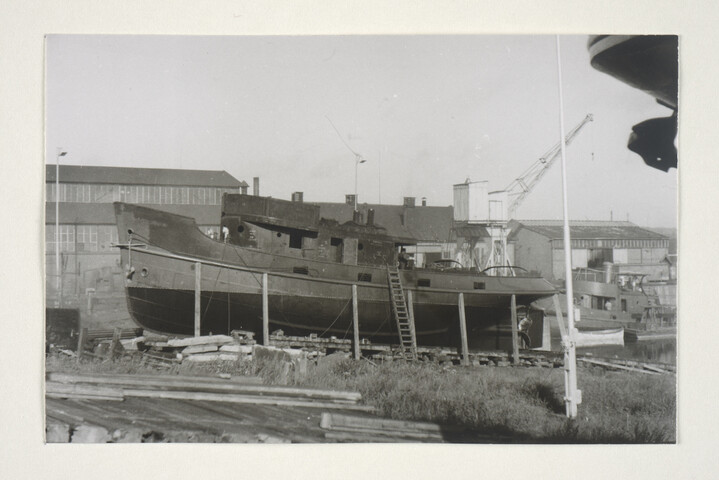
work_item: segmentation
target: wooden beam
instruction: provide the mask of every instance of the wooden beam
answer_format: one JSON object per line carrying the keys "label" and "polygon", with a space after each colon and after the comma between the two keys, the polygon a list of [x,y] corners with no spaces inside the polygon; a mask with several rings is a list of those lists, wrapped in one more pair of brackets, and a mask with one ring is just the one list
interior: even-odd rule
{"label": "wooden beam", "polygon": [[518,332],[516,299],[516,295],[512,293],[511,300],[511,323],[512,345],[512,360],[515,365],[519,364]]}
{"label": "wooden beam", "polygon": [[194,302],[195,300],[194,311],[194,336],[197,337],[201,335],[201,265],[203,265],[199,262],[195,262],[195,295]]}
{"label": "wooden beam", "polygon": [[205,401],[214,401],[230,403],[245,404],[289,406],[315,408],[353,410],[359,411],[374,412],[376,408],[369,406],[327,401],[316,401],[309,399],[304,399],[288,397],[275,397],[260,395],[248,395],[229,393],[196,392],[134,389],[125,388],[123,390],[125,397],[137,397],[160,398]]}
{"label": "wooden beam", "polygon": [[358,300],[357,285],[352,285],[352,293],[353,315],[353,343],[354,359],[359,361],[361,354],[359,340],[359,330],[358,307]]}
{"label": "wooden beam", "polygon": [[262,277],[262,312],[263,318],[263,345],[268,346],[270,345],[269,331],[268,292],[268,274],[263,272]]}
{"label": "wooden beam", "polygon": [[459,317],[460,327],[462,358],[462,365],[469,366],[468,343],[465,312],[464,296],[463,292],[459,292],[458,301]]}
{"label": "wooden beam", "polygon": [[267,395],[279,397],[291,397],[299,399],[308,399],[355,403],[361,400],[360,392],[327,390],[293,387],[247,384],[236,382],[185,376],[181,377],[159,375],[151,376],[147,375],[139,376],[128,374],[111,375],[97,374],[93,375],[61,373],[57,372],[48,374],[47,379],[49,383],[58,384],[64,384],[69,387],[85,385],[89,386],[106,385],[121,388],[139,388],[143,390],[180,390],[188,392],[220,393],[253,395]]}
{"label": "wooden beam", "polygon": [[78,338],[78,343],[76,361],[79,364],[83,355],[88,332],[88,328],[81,328]]}

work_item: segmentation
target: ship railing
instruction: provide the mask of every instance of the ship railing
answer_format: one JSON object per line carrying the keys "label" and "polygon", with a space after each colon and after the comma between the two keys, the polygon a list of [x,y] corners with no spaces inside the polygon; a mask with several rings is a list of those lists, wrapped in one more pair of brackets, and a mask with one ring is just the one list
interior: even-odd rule
{"label": "ship railing", "polygon": [[574,276],[574,280],[586,281],[597,282],[603,282],[605,273],[604,271],[588,268],[579,268],[575,270]]}

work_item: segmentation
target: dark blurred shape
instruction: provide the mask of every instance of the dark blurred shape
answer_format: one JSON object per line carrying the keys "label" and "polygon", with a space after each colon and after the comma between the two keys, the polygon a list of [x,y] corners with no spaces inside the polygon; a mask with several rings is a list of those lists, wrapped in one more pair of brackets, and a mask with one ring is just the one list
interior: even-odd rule
{"label": "dark blurred shape", "polygon": [[671,168],[676,168],[678,163],[677,156],[677,151],[673,142],[677,132],[677,118],[675,114],[665,118],[656,118],[644,121],[634,126],[630,135],[628,144],[628,148],[641,156],[646,164],[652,167],[666,172]]}
{"label": "dark blurred shape", "polygon": [[678,37],[674,35],[596,35],[590,37],[588,43],[591,64],[595,69],[608,74],[633,87],[640,89],[656,98],[658,102],[674,111],[670,117],[651,119],[634,126],[628,145],[629,149],[639,154],[646,164],[664,171],[678,167],[677,154],[674,142],[677,130],[678,86]]}

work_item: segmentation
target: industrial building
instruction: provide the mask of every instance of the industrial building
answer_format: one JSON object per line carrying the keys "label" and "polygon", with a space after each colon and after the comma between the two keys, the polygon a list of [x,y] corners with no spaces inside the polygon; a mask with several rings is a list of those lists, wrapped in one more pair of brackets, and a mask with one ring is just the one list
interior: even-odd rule
{"label": "industrial building", "polygon": [[[658,280],[668,276],[670,264],[670,239],[666,236],[626,221],[570,221],[572,268],[587,268],[601,270],[605,262],[613,263],[617,272],[632,272],[646,274],[650,278]],[[507,241],[513,245],[514,264],[540,274],[552,282],[564,278],[563,220],[522,220],[510,222],[509,227],[511,231]]]}
{"label": "industrial building", "polygon": [[[247,193],[248,183],[236,179],[225,171],[215,171],[60,165],[57,179],[57,165],[46,165],[46,213],[45,217],[46,289],[49,304],[62,298],[66,300],[90,293],[123,293],[119,250],[111,246],[118,238],[112,202],[119,201],[146,205],[157,209],[193,217],[203,231],[216,232],[220,221],[222,194],[227,193]],[[59,231],[56,237],[56,209]],[[59,242],[59,263],[56,242]],[[61,284],[61,296],[58,288]]]}

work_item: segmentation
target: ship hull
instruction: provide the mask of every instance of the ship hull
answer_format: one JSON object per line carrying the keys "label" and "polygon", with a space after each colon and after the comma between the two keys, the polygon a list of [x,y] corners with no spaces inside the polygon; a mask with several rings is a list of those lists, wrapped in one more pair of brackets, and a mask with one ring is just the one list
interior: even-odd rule
{"label": "ship hull", "polygon": [[[387,268],[363,265],[344,265],[258,251],[213,240],[205,236],[186,218],[126,204],[116,204],[123,264],[127,273],[126,287],[129,312],[136,323],[150,330],[181,335],[193,335],[195,327],[196,291],[200,295],[199,313],[201,334],[227,333],[235,329],[255,331],[261,340],[263,281],[267,281],[269,332],[280,329],[287,335],[316,335],[352,338],[352,287],[356,284],[360,338],[385,343],[397,343],[398,339],[387,280]],[[506,348],[511,345],[510,300],[514,294],[518,305],[528,308],[533,321],[526,334],[533,346],[541,345],[543,312],[529,308],[532,301],[555,293],[553,286],[541,278],[494,277],[431,271],[400,271],[405,292],[411,292],[418,345],[459,345],[459,294],[463,293],[470,348]]]}

